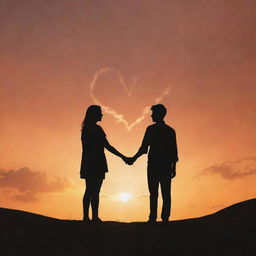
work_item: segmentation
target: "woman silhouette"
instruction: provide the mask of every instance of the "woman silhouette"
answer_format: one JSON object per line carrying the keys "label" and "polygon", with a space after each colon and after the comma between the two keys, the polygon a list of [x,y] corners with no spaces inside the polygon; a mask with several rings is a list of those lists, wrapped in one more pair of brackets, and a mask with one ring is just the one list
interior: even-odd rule
{"label": "woman silhouette", "polygon": [[82,145],[82,156],[80,174],[80,178],[85,179],[86,187],[83,199],[83,221],[90,221],[89,216],[89,209],[90,203],[92,210],[92,222],[101,222],[101,220],[98,216],[99,199],[99,195],[102,183],[105,177],[105,173],[109,171],[108,170],[106,158],[104,152],[105,148],[114,154],[120,157],[126,162],[127,158],[110,145],[103,130],[100,126],[95,123],[102,120],[103,115],[100,106],[96,105],[92,105],[87,108],[84,120],[82,123],[82,131],[81,135]]}

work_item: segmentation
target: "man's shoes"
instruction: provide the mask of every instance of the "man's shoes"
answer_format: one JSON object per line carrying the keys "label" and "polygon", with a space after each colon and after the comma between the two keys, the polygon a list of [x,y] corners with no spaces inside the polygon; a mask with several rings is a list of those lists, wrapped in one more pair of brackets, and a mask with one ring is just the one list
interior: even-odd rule
{"label": "man's shoes", "polygon": [[98,217],[93,217],[92,219],[92,223],[102,223],[103,221]]}

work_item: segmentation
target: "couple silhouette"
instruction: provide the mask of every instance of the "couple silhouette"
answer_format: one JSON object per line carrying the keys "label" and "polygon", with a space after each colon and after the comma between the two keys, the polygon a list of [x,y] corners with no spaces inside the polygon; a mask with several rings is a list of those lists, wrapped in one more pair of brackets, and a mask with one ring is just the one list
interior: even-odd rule
{"label": "couple silhouette", "polygon": [[[107,140],[106,135],[101,126],[97,125],[97,122],[101,121],[103,116],[100,105],[90,105],[86,111],[85,117],[82,123],[81,135],[82,147],[82,156],[80,172],[80,177],[85,180],[86,189],[83,198],[83,220],[87,222],[91,221],[97,223],[102,222],[98,214],[100,189],[105,178],[105,174],[108,170],[107,161],[103,150],[106,149],[123,160],[126,164],[131,165],[142,155],[148,153],[148,160],[147,173],[148,187],[150,195],[150,211],[148,223],[155,223],[157,218],[158,187],[160,183],[163,202],[161,216],[162,222],[169,222],[171,203],[171,179],[176,176],[176,163],[178,159],[176,136],[175,130],[169,126],[164,122],[164,118],[167,112],[165,106],[161,104],[151,106],[152,113],[151,117],[154,124],[147,127],[141,146],[136,154],[132,157],[126,157],[113,147]],[[89,210],[90,204],[92,209],[92,221],[89,217]]]}

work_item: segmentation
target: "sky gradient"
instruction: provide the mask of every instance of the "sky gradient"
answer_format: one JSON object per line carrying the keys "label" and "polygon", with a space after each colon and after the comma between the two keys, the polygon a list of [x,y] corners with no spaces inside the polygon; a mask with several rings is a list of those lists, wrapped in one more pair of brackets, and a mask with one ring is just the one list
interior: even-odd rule
{"label": "sky gradient", "polygon": [[[208,214],[236,202],[256,197],[256,121],[255,117],[256,103],[256,2],[252,0],[233,0],[217,1],[209,0],[135,1],[29,0],[0,0],[0,121],[1,125],[0,142],[0,207],[20,209],[60,218],[78,219],[82,218],[82,198],[84,190],[84,181],[79,178],[81,155],[80,128],[87,107],[98,102],[104,107],[102,126],[110,143],[128,157],[135,154],[141,142],[146,128],[151,122],[149,107],[157,102],[164,104],[168,110],[166,122],[176,130],[180,162],[177,166],[177,175],[172,184],[172,219],[188,218]],[[142,156],[131,166],[127,166],[119,158],[106,152],[110,170],[103,184],[101,195],[100,214],[103,220],[136,221],[146,220],[148,216],[148,196],[146,176],[146,156]],[[124,192],[131,193],[132,199],[126,203],[119,201],[118,195]]]}

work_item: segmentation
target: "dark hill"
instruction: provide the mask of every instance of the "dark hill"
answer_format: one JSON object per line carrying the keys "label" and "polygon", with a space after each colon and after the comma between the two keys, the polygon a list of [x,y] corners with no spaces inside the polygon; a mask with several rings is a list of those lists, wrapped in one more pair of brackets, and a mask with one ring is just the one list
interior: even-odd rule
{"label": "dark hill", "polygon": [[57,256],[74,255],[118,255],[122,256],[145,255],[227,255],[255,255],[256,250],[256,199],[252,199],[231,206],[210,215],[198,218],[178,221],[173,221],[166,225],[159,223],[152,225],[137,222],[131,223],[107,222],[100,224],[85,224],[79,221],[60,220],[22,211],[0,208],[0,227],[1,255],[7,256],[32,255],[42,255],[46,256],[51,255]]}

